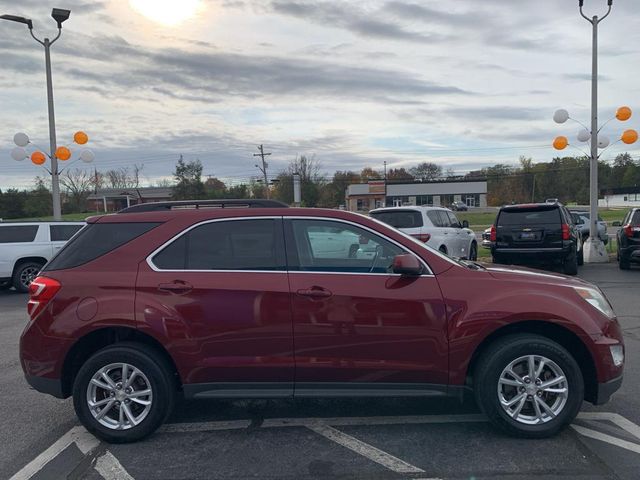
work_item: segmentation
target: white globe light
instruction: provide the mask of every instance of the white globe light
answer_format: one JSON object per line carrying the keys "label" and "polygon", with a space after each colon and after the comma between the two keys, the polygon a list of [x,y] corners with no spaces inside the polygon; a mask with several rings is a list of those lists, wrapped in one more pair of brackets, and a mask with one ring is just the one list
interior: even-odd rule
{"label": "white globe light", "polygon": [[95,154],[90,150],[86,149],[81,152],[80,157],[81,160],[86,163],[91,163],[95,158]]}
{"label": "white globe light", "polygon": [[553,118],[554,122],[561,124],[566,122],[569,118],[569,114],[567,110],[563,109],[558,109],[554,114]]}
{"label": "white globe light", "polygon": [[19,146],[14,148],[11,152],[11,156],[14,160],[19,161],[21,161],[28,157],[28,154],[25,148]]}
{"label": "white globe light", "polygon": [[15,134],[13,139],[15,144],[20,147],[26,147],[29,143],[30,141],[28,135],[20,132]]}
{"label": "white globe light", "polygon": [[589,141],[591,137],[591,135],[590,131],[585,128],[579,131],[577,137],[578,141],[583,142],[583,143]]}
{"label": "white globe light", "polygon": [[608,137],[604,136],[600,136],[598,139],[598,148],[604,149],[604,148],[608,147],[610,143],[610,139]]}

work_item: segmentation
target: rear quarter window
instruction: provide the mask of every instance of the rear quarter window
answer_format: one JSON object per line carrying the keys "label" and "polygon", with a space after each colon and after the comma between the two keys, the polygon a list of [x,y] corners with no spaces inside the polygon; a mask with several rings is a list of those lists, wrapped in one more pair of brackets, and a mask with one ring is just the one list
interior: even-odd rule
{"label": "rear quarter window", "polygon": [[20,243],[33,242],[36,236],[39,226],[37,225],[10,225],[6,226],[0,226],[0,243]]}
{"label": "rear quarter window", "polygon": [[400,210],[396,211],[371,212],[370,216],[395,228],[418,228],[423,226],[422,214],[418,211],[406,210]]}
{"label": "rear quarter window", "polygon": [[631,221],[630,223],[635,226],[636,226],[640,225],[640,210],[636,210],[632,217]]}
{"label": "rear quarter window", "polygon": [[498,218],[497,224],[501,226],[532,225],[551,224],[556,224],[560,225],[561,219],[559,209],[555,208],[553,209],[538,209],[506,210],[501,211]]}
{"label": "rear quarter window", "polygon": [[117,248],[142,235],[160,224],[158,223],[143,223],[103,223],[89,224],[76,236],[45,266],[44,271],[68,269],[82,265],[99,257]]}

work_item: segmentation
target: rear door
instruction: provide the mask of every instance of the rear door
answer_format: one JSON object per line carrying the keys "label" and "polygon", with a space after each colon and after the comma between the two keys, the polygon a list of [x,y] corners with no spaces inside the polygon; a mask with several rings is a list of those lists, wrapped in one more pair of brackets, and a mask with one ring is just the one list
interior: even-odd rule
{"label": "rear door", "polygon": [[290,297],[286,268],[281,216],[210,220],[192,227],[156,251],[140,264],[136,292],[136,314],[141,326],[168,345],[181,370],[186,395],[208,397],[236,395],[244,397],[259,396],[289,396],[293,394],[293,339]]}
{"label": "rear door", "polygon": [[562,221],[560,210],[557,205],[536,205],[531,207],[521,206],[511,208],[507,207],[502,209],[497,220],[497,236],[496,247],[515,248],[519,249],[524,248],[562,248]]}
{"label": "rear door", "polygon": [[467,231],[463,230],[461,222],[458,219],[453,212],[446,212],[449,219],[452,231],[451,235],[455,238],[454,245],[455,253],[451,253],[452,256],[457,257],[468,257],[468,252],[469,240]]}

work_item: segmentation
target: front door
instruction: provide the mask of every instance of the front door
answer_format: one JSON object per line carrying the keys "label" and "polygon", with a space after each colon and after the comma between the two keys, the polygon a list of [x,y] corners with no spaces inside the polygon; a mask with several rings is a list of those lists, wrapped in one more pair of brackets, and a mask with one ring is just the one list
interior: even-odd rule
{"label": "front door", "polygon": [[[385,389],[390,392],[405,388],[404,393],[417,389],[428,389],[430,384],[446,385],[448,376],[445,308],[436,278],[429,273],[413,279],[390,273],[393,256],[406,251],[396,244],[352,223],[335,220],[293,219],[285,221],[285,230],[293,311],[296,369],[296,396],[313,395],[320,390],[324,395],[353,393],[355,389],[367,389],[381,394]],[[359,248],[355,255],[342,254],[328,257],[317,241],[319,230],[359,239]]]}
{"label": "front door", "polygon": [[248,219],[227,219],[206,222],[187,231],[140,265],[137,283],[136,310],[139,326],[166,344],[179,367],[186,395],[204,397],[227,396],[292,396],[294,371],[291,309],[285,260],[281,218]]}

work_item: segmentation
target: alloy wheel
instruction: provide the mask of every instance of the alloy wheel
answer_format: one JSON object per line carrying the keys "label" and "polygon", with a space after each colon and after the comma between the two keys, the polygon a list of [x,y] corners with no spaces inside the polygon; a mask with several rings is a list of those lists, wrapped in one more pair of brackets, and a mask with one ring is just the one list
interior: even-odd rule
{"label": "alloy wheel", "polygon": [[127,363],[113,363],[100,368],[92,377],[87,388],[86,401],[92,416],[103,426],[113,430],[128,430],[140,424],[147,416],[151,410],[153,399],[152,387],[146,375],[139,369]]}
{"label": "alloy wheel", "polygon": [[497,393],[501,407],[512,419],[520,423],[531,425],[543,424],[553,420],[562,412],[567,402],[569,391],[569,386],[566,376],[560,367],[550,359],[540,355],[527,355],[515,359],[504,368],[499,378]]}

